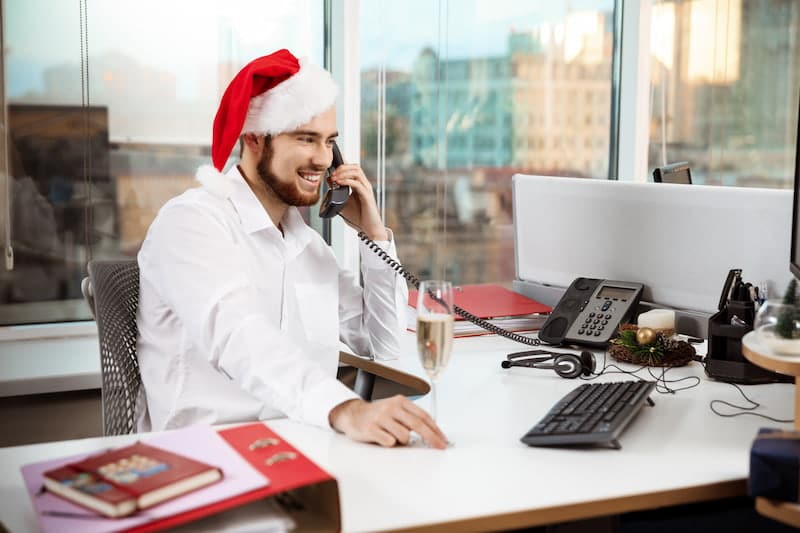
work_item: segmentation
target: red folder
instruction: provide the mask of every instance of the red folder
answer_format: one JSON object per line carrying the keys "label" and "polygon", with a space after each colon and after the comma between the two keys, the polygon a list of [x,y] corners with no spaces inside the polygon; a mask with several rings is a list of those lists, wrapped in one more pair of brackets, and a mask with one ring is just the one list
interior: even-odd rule
{"label": "red folder", "polygon": [[[547,313],[551,312],[551,307],[495,284],[478,284],[474,285],[463,285],[454,287],[454,301],[455,305],[481,318],[487,319],[492,318],[521,316],[537,313]],[[412,289],[409,293],[409,305],[415,309],[417,304],[417,291]],[[455,320],[464,320],[459,315]]]}
{"label": "red folder", "polygon": [[[314,523],[326,530],[341,530],[337,481],[277,434],[262,423],[253,423],[219,431],[219,435],[255,469],[270,480],[269,486],[222,501],[131,530],[140,533],[162,530],[240,506],[256,500],[277,496],[293,490],[305,488],[310,490],[298,490],[291,495],[296,512],[305,508],[315,509]],[[302,529],[303,518],[294,516],[298,529]],[[254,447],[258,443],[267,443],[261,447]]]}
{"label": "red folder", "polygon": [[[302,490],[293,493],[292,497],[300,507],[316,508],[323,516],[322,523],[333,530],[340,530],[340,521],[338,487],[335,479],[305,456],[276,433],[260,422],[218,431],[219,435],[255,469],[270,480],[270,484],[266,487],[175,516],[137,528],[133,531],[140,533],[161,530],[240,506],[253,501],[279,495],[295,489],[319,485],[318,490],[311,490],[304,494]],[[295,518],[300,529],[302,519]],[[258,443],[265,444],[259,448]]]}
{"label": "red folder", "polygon": [[[217,441],[220,456],[206,458],[211,463],[221,463],[225,471],[226,445],[245,460],[252,469],[246,475],[253,479],[265,478],[264,483],[255,482],[250,485],[255,487],[234,496],[223,496],[218,499],[205,498],[204,502],[195,506],[182,505],[189,510],[158,516],[144,516],[148,519],[123,526],[125,518],[106,518],[98,514],[89,520],[71,515],[61,517],[41,514],[61,498],[48,494],[50,506],[42,497],[41,484],[42,472],[50,469],[58,462],[72,462],[76,458],[55,459],[23,466],[22,472],[37,513],[40,527],[45,531],[89,530],[98,531],[152,532],[169,528],[243,506],[248,503],[270,498],[275,498],[295,523],[298,530],[310,527],[320,530],[341,530],[338,488],[336,480],[295,448],[281,436],[262,423],[256,422],[217,431],[223,442]],[[182,439],[180,432],[201,429],[194,427],[175,431],[176,441]],[[73,506],[85,514],[85,510],[65,500],[60,505]],[[181,497],[190,498],[199,491]],[[241,465],[238,470],[243,472],[247,468]],[[160,506],[154,506],[145,511],[153,510]],[[172,451],[182,453],[173,447]]]}

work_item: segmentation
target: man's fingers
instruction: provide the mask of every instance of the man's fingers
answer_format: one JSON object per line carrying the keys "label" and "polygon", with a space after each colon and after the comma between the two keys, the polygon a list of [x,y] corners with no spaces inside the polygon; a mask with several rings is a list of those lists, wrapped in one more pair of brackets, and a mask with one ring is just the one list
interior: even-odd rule
{"label": "man's fingers", "polygon": [[410,409],[403,403],[395,414],[396,419],[402,423],[405,427],[418,433],[428,444],[437,448],[445,448],[447,444],[447,438],[428,414],[423,410],[412,404],[415,409]]}
{"label": "man's fingers", "polygon": [[371,188],[371,185],[363,171],[358,165],[343,165],[338,167],[331,177],[332,181],[336,182],[337,184],[355,186],[360,185],[367,188]]}
{"label": "man's fingers", "polygon": [[402,407],[407,411],[424,422],[428,426],[431,428],[445,441],[447,440],[444,434],[432,418],[427,412],[411,401],[406,399],[406,401],[402,403]]}
{"label": "man's fingers", "polygon": [[394,435],[382,427],[376,425],[369,432],[367,440],[378,444],[385,447],[394,447],[398,440]]}
{"label": "man's fingers", "polygon": [[410,429],[406,426],[391,418],[384,419],[381,424],[384,430],[388,432],[395,438],[397,443],[404,445],[408,444],[410,437]]}

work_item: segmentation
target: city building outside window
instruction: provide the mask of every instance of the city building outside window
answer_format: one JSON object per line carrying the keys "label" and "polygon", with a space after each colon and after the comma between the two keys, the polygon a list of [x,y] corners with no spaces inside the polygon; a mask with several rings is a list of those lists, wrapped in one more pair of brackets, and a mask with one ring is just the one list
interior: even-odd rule
{"label": "city building outside window", "polygon": [[651,106],[649,161],[649,169],[684,160],[690,164],[693,183],[751,187],[788,188],[793,187],[795,138],[800,94],[800,2],[793,0],[663,0],[653,5],[650,37],[651,55]]}
{"label": "city building outside window", "polygon": [[569,2],[468,0],[456,2],[418,0],[400,3],[379,0],[361,3],[361,94],[362,164],[370,174],[382,177],[379,186],[385,189],[385,218],[396,234],[400,256],[407,268],[422,277],[445,277],[459,283],[510,282],[514,276],[511,198],[511,178],[514,172],[605,179],[609,178],[610,121],[614,8],[613,0]]}

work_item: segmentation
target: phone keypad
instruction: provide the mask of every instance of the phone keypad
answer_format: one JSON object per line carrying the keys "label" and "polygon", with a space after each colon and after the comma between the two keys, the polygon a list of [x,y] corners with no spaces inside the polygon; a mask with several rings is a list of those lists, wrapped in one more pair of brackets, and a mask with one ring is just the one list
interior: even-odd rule
{"label": "phone keypad", "polygon": [[606,299],[603,303],[596,306],[594,311],[589,312],[583,323],[578,329],[577,334],[588,337],[598,337],[602,335],[606,328],[616,308],[612,307],[615,299]]}

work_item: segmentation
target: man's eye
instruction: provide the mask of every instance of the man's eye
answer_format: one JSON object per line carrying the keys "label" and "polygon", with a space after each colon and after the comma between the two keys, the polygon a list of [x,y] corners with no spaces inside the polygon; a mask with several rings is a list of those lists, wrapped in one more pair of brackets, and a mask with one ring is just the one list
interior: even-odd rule
{"label": "man's eye", "polygon": [[301,142],[305,143],[309,143],[313,142],[313,138],[309,137],[300,137],[297,139]]}

